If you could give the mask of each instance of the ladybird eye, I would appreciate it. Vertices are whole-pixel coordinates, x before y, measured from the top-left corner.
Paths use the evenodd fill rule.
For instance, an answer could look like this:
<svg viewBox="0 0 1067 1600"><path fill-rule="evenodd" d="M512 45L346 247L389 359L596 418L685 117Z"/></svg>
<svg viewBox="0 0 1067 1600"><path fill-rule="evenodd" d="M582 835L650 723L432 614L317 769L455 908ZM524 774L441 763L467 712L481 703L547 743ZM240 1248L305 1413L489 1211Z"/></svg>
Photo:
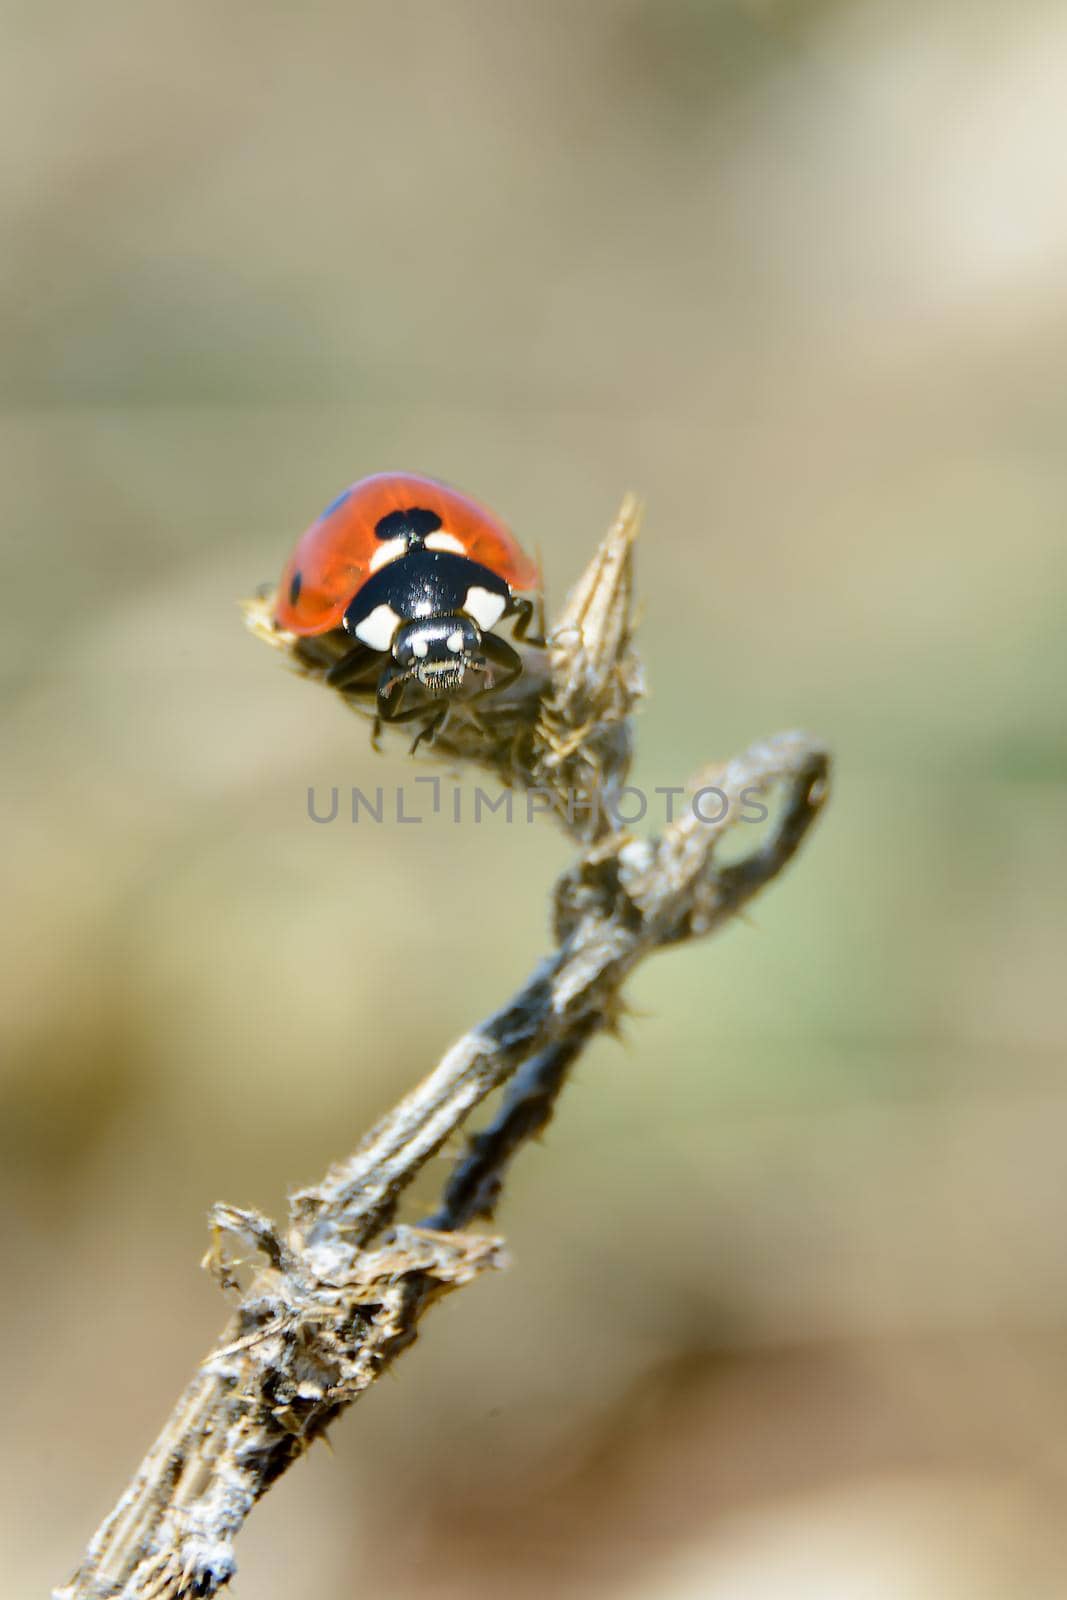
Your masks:
<svg viewBox="0 0 1067 1600"><path fill-rule="evenodd" d="M302 584L302 573L298 570L292 578L289 589L289 604L295 606L299 598Z"/></svg>

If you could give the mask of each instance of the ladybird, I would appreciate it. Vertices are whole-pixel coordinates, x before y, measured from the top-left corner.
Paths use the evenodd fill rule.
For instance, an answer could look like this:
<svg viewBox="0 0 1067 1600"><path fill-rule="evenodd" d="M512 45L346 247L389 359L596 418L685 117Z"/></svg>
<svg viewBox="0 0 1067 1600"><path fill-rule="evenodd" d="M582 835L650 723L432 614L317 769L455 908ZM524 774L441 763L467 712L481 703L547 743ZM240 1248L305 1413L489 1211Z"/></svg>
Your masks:
<svg viewBox="0 0 1067 1600"><path fill-rule="evenodd" d="M412 473L384 472L361 479L339 494L301 537L282 574L275 601L275 623L284 630L304 638L343 628L354 643L327 673L327 683L336 688L375 687L380 718L396 723L425 713L425 704L402 708L404 684L414 681L434 700L454 696L470 671L482 675L478 694L505 687L522 673L522 657L492 630L505 618L514 618L513 638L526 639L534 605L521 592L539 588L540 572L502 521L482 505L443 482Z"/></svg>

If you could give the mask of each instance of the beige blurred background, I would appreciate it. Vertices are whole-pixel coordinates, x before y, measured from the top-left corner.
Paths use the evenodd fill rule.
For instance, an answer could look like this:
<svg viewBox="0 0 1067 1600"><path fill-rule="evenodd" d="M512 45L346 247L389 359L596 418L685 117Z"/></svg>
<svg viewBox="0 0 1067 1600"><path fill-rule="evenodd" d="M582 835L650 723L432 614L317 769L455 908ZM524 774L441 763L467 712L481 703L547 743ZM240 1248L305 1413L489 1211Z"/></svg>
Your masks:
<svg viewBox="0 0 1067 1600"><path fill-rule="evenodd" d="M640 972L626 1041L590 1051L545 1142L522 1156L501 1219L516 1265L435 1312L417 1349L259 1506L238 1545L237 1596L592 1596L623 1600L1038 1600L1067 1594L1067 1309L1064 964L1067 612L1067 12L1052 2L927 4L724 0L403 0L389 4L10 0L0 20L4 762L5 952L0 1088L7 1389L0 1471L0 1594L22 1598L64 1578L223 1320L218 1292L197 1268L214 1199L280 1209L527 971L546 943L544 891L567 851L549 828L311 826L306 786L394 783L405 767L370 754L361 724L243 632L235 601L276 574L298 532L348 480L389 465L441 474L484 498L540 549L557 600L629 486L649 502L640 566L650 696L640 724L639 781L665 785L773 730L802 725L830 739L839 757L835 800L801 860L736 929Z"/></svg>

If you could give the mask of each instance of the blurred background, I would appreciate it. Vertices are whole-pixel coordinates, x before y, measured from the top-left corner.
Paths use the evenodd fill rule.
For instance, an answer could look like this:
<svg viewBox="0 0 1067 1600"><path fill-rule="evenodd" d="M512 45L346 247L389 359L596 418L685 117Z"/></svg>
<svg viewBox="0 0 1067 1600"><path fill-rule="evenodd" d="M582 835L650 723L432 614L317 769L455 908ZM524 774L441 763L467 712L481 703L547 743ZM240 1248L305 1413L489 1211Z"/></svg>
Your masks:
<svg viewBox="0 0 1067 1600"><path fill-rule="evenodd" d="M311 825L307 786L394 784L409 769L369 751L364 725L244 632L236 601L276 575L298 533L350 479L392 465L443 475L489 502L543 555L550 602L560 600L628 487L648 499L639 565L648 681L636 782L666 785L770 732L801 724L831 741L839 761L834 801L794 869L730 932L647 965L632 985L626 1039L588 1052L546 1141L522 1155L500 1218L515 1264L435 1311L418 1346L257 1509L238 1545L237 1596L593 1596L624 1600L1036 1600L1067 1594L1067 1263L1064 1259L1067 564L1067 13L1051 0L929 6L898 0L395 0L390 4L9 0L0 23L3 338L0 482L5 548L3 832L8 904L0 1080L8 1386L0 1476L0 1594L43 1593L75 1564L226 1314L198 1263L216 1198L282 1212L286 1187L313 1180L472 1023L511 991L546 947L545 891L568 849L550 827ZM463 937L440 914L464 895Z"/></svg>

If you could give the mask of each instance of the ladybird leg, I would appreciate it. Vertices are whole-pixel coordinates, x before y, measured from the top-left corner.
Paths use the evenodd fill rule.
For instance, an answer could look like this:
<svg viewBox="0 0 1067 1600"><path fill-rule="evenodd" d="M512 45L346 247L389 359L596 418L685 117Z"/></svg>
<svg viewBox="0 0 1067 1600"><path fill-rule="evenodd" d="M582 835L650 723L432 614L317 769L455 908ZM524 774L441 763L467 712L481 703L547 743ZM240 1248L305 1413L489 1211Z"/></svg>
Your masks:
<svg viewBox="0 0 1067 1600"><path fill-rule="evenodd" d="M382 722L390 727L416 720L421 717L429 719L431 723L440 722L443 718L443 712L435 711L423 701L419 703L385 715L379 712L379 717Z"/></svg>
<svg viewBox="0 0 1067 1600"><path fill-rule="evenodd" d="M507 641L494 634L487 634L483 637L480 655L480 663L486 671L487 682L471 699L479 699L484 695L507 687L519 677L523 670L522 659Z"/></svg>
<svg viewBox="0 0 1067 1600"><path fill-rule="evenodd" d="M402 687L408 675L392 661L380 675L377 688L377 716L381 723L404 720L401 711L403 692Z"/></svg>
<svg viewBox="0 0 1067 1600"><path fill-rule="evenodd" d="M381 675L378 686L377 699L377 713L381 723L396 724L411 721L419 717L436 717L438 713L428 708L423 700L403 708L403 687L411 678L410 671L392 662Z"/></svg>
<svg viewBox="0 0 1067 1600"><path fill-rule="evenodd" d="M424 741L433 742L445 724L451 708L447 704L440 710L435 712L423 702L394 712L385 719L390 727L422 718L423 724L409 748L408 755L414 755ZM380 732L383 725L383 717L379 714L375 720L376 735ZM375 744L375 749L380 749L380 745Z"/></svg>
<svg viewBox="0 0 1067 1600"><path fill-rule="evenodd" d="M339 689L353 687L361 683L369 683L380 669L381 655L358 641L354 646L335 662L326 673L325 680L329 687Z"/></svg>
<svg viewBox="0 0 1067 1600"><path fill-rule="evenodd" d="M508 613L516 618L512 632L513 638L518 641L523 641L535 648L543 648L546 644L544 633L543 599L539 602L538 631L536 635L530 635L528 631L534 616L534 603L525 597L513 597Z"/></svg>
<svg viewBox="0 0 1067 1600"><path fill-rule="evenodd" d="M416 737L408 753L413 754L423 739L434 737L442 726L448 711L438 714L430 719ZM387 722L391 727L426 715L426 708L420 705L395 714ZM383 752L382 735L384 723L380 713L375 713L370 740L372 750L379 754Z"/></svg>
<svg viewBox="0 0 1067 1600"><path fill-rule="evenodd" d="M447 704L435 715L431 716L416 736L409 750L409 754L415 754L423 740L433 743L446 722L451 708Z"/></svg>
<svg viewBox="0 0 1067 1600"><path fill-rule="evenodd" d="M433 737L443 725L451 707L446 702L437 709L421 697L409 706L403 706L403 685L410 681L410 674L403 668L394 665L383 673L379 685L376 722L379 728L384 724L392 726L421 719L426 723L412 747L412 752L423 739ZM390 698L396 686L400 686L394 698Z"/></svg>

